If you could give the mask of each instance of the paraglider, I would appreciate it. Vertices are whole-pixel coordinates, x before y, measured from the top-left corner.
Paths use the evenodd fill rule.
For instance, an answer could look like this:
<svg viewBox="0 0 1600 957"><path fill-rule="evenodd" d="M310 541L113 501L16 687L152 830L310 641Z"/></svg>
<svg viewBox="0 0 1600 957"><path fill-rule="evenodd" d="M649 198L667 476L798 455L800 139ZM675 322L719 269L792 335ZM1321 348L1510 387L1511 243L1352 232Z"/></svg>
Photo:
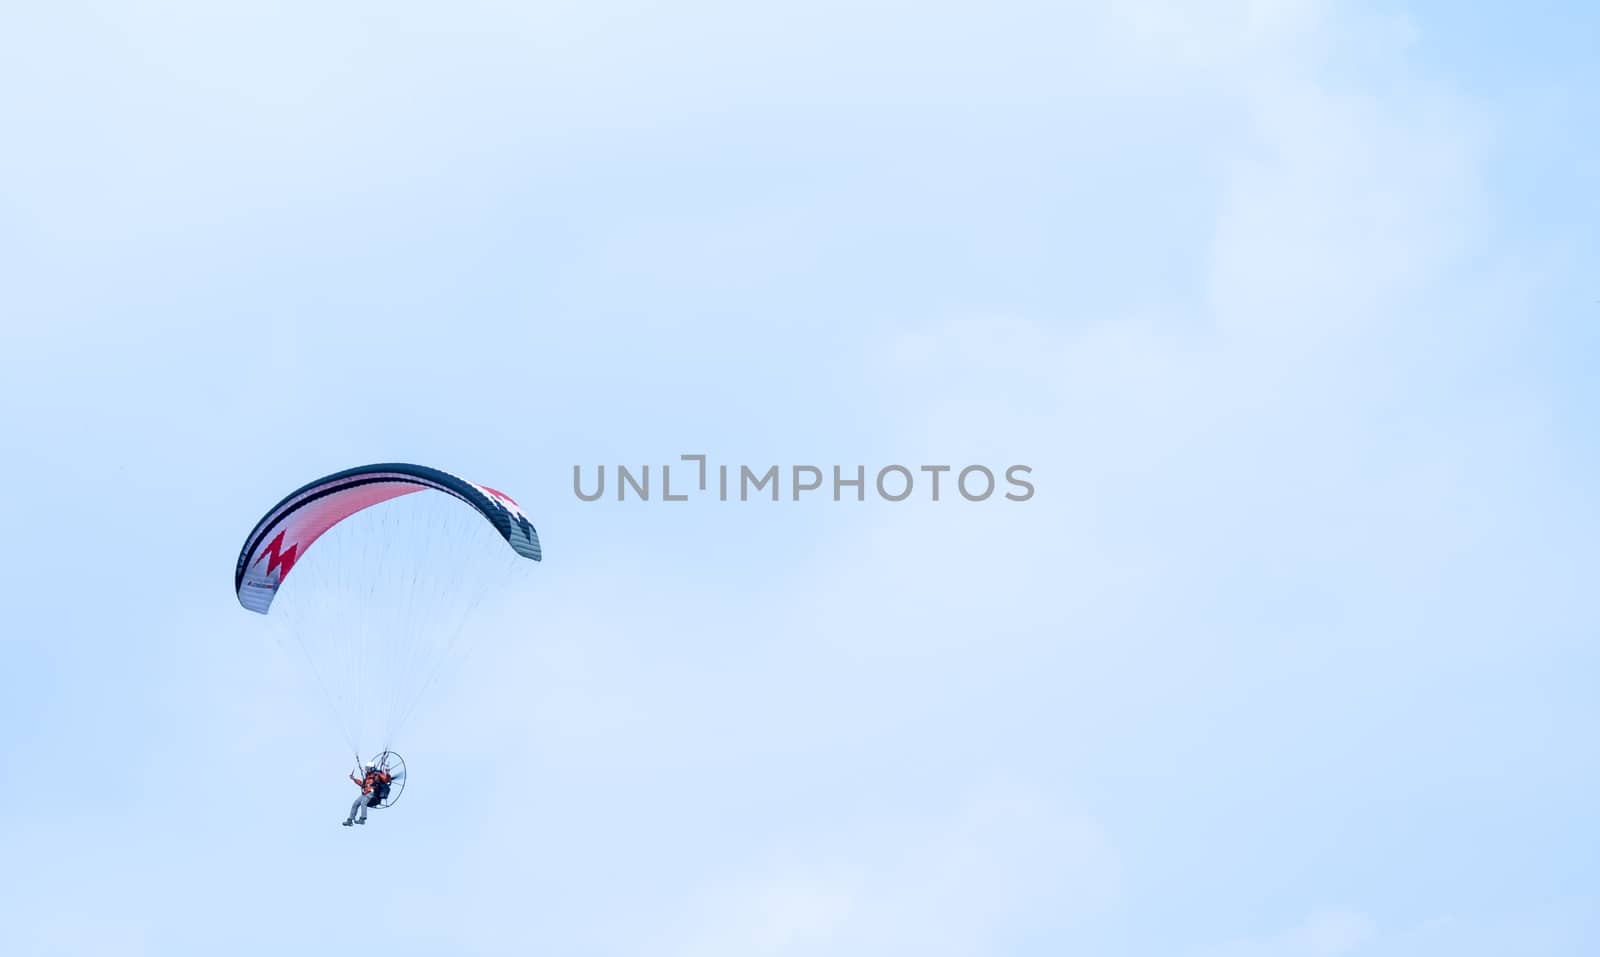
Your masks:
<svg viewBox="0 0 1600 957"><path fill-rule="evenodd" d="M352 468L319 478L286 496L257 522L242 546L235 569L235 590L240 606L281 623L306 663L359 765L349 777L362 789L343 825L365 824L368 810L391 807L405 787L405 763L389 747L427 692L464 657L472 619L508 598L526 560L539 561L542 556L538 534L518 503L507 494L426 466L391 463ZM362 740L375 741L382 747L369 762L360 761Z"/></svg>
<svg viewBox="0 0 1600 957"><path fill-rule="evenodd" d="M351 781L361 788L361 793L353 803L343 826L365 825L368 808L379 809L391 806L399 797L404 788L405 778L404 761L396 754L386 751L359 767L364 776L357 778L353 772L349 776Z"/></svg>

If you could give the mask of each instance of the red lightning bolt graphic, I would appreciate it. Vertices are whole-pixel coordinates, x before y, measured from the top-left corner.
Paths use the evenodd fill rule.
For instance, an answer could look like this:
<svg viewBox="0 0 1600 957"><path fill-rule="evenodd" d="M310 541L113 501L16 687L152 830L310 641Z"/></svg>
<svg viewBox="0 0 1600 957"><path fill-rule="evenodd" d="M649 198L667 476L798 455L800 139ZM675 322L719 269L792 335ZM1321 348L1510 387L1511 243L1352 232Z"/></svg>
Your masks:
<svg viewBox="0 0 1600 957"><path fill-rule="evenodd" d="M281 531L276 538L267 545L262 554L255 564L259 565L262 560L268 560L267 574L271 575L275 570L281 568L280 583L296 562L298 545L292 545L286 550L282 549L285 533Z"/></svg>

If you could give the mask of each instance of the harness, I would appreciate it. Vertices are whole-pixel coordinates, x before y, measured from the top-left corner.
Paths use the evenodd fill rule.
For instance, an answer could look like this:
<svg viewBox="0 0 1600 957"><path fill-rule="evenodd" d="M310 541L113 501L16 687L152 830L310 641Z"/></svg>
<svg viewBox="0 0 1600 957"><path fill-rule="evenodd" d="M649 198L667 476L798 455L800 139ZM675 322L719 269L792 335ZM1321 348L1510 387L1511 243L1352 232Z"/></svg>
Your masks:
<svg viewBox="0 0 1600 957"><path fill-rule="evenodd" d="M390 785L392 778L384 772L377 772L367 776L371 789L369 799L367 803L367 807L377 807L387 800L390 792Z"/></svg>

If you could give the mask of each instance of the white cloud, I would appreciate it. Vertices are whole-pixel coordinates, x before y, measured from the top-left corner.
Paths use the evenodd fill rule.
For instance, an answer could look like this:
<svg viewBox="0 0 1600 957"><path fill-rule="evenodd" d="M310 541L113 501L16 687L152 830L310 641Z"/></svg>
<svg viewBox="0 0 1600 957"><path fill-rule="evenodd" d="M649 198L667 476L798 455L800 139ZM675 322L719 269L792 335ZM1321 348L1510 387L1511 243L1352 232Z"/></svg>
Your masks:
<svg viewBox="0 0 1600 957"><path fill-rule="evenodd" d="M688 954L861 955L897 952L935 955L1000 953L1017 937L1042 932L1058 933L1100 913L1116 901L1120 875L1116 858L1098 825L1034 791L1010 788L986 792L981 786L938 815L917 812L819 838L815 842L781 851L760 868L720 875L668 937L667 952Z"/></svg>
<svg viewBox="0 0 1600 957"><path fill-rule="evenodd" d="M1208 957L1340 957L1365 953L1377 934L1377 926L1368 916L1357 912L1337 909L1316 912L1291 929L1270 937L1236 943L1207 953Z"/></svg>

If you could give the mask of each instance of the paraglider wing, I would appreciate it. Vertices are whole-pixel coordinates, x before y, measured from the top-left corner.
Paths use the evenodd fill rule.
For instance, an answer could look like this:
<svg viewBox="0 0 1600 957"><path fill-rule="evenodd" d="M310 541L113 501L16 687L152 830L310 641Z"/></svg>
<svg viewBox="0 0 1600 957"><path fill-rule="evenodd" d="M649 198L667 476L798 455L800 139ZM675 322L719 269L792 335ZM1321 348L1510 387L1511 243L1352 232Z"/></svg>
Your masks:
<svg viewBox="0 0 1600 957"><path fill-rule="evenodd" d="M348 469L314 481L291 493L260 520L245 541L237 562L235 588L241 606L266 615L277 592L297 562L320 536L348 517L373 506L404 495L431 489L449 494L473 508L489 521L517 554L536 561L542 557L537 532L517 503L505 494L426 466L390 463Z"/></svg>

